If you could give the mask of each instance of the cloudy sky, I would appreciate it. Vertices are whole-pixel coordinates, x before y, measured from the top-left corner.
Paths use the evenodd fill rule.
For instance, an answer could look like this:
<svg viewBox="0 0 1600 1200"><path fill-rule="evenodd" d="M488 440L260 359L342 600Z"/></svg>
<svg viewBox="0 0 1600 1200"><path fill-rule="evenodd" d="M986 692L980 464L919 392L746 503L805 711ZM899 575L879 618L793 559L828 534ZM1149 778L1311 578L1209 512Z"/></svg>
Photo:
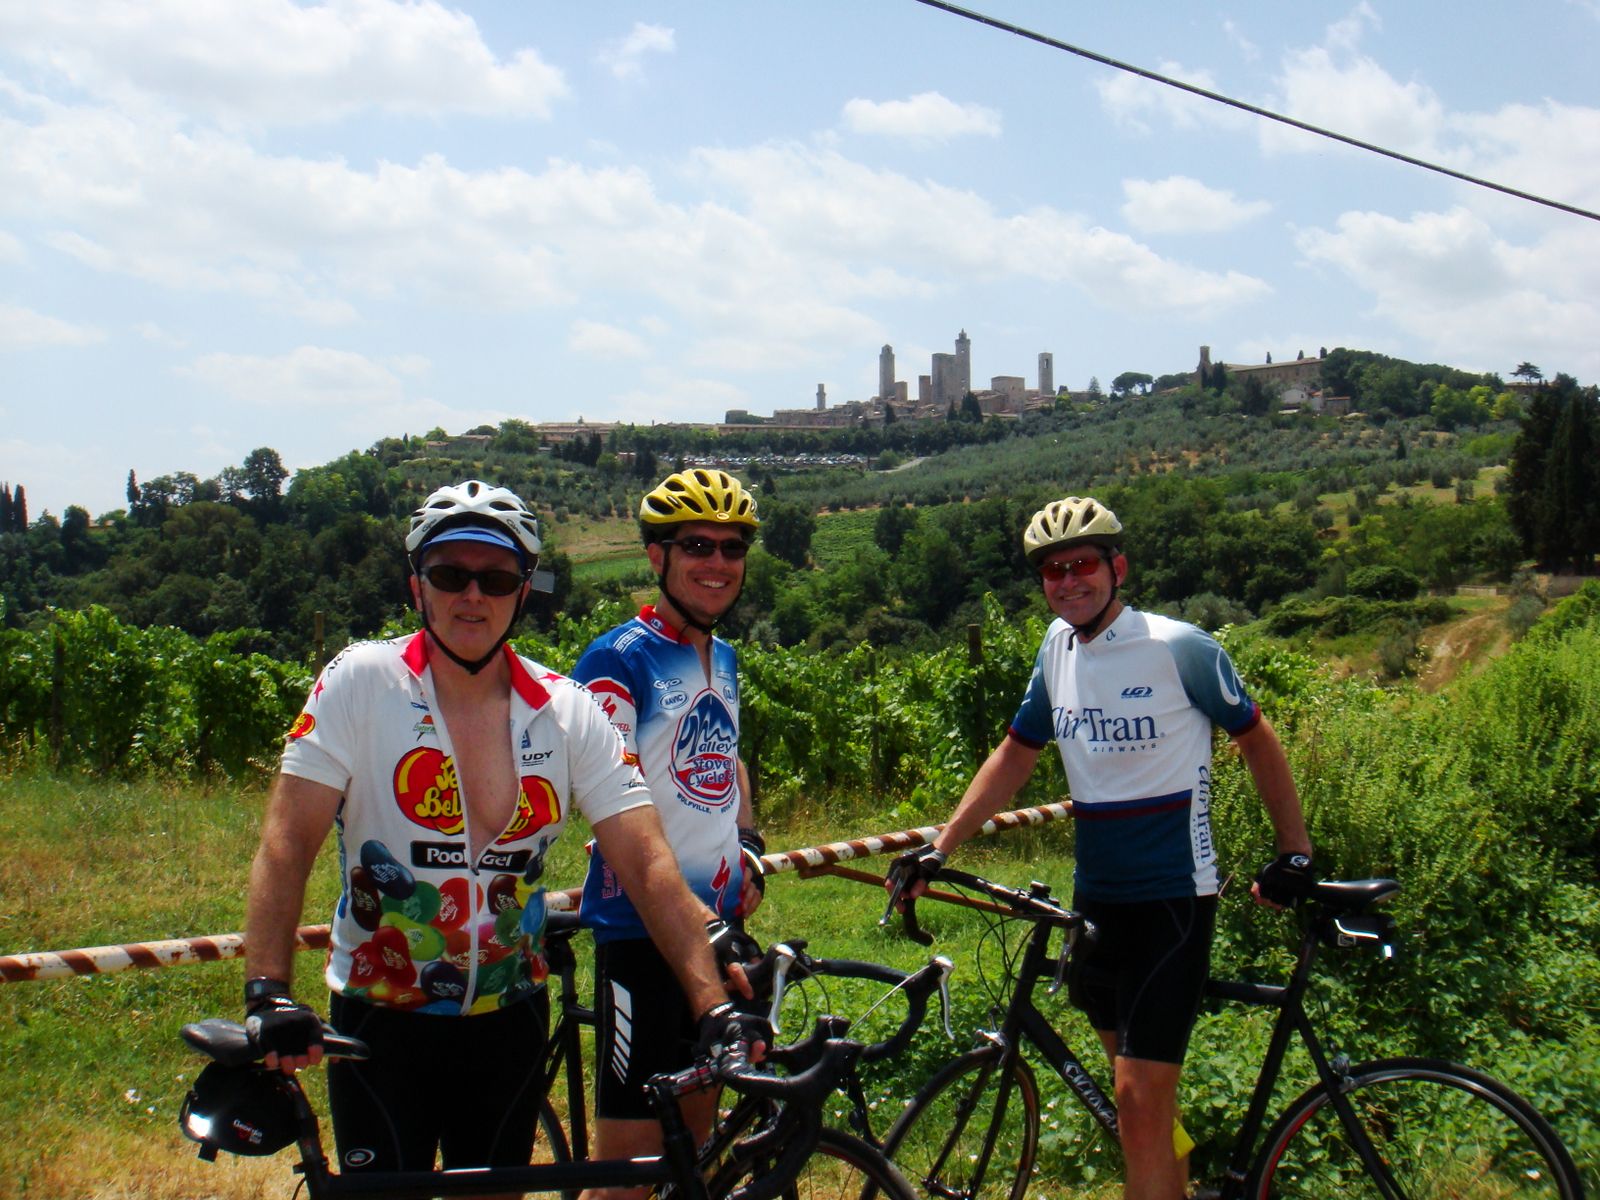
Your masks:
<svg viewBox="0 0 1600 1200"><path fill-rule="evenodd" d="M728 408L810 407L820 382L836 402L876 392L878 348L890 342L910 384L966 328L976 380L1035 373L1038 352L1053 351L1057 385L1191 369L1203 343L1225 362L1262 361L1340 345L1507 374L1520 362L1600 380L1600 223L1508 198L1249 116L907 0L616 0L593 4L248 0L0 0L0 480L26 484L32 512L121 507L127 472L213 474L266 444L298 468L394 435L523 420L718 420ZM1600 209L1600 1L1385 0L1324 4L970 0L983 11L1071 43L1426 159L1591 210Z"/></svg>

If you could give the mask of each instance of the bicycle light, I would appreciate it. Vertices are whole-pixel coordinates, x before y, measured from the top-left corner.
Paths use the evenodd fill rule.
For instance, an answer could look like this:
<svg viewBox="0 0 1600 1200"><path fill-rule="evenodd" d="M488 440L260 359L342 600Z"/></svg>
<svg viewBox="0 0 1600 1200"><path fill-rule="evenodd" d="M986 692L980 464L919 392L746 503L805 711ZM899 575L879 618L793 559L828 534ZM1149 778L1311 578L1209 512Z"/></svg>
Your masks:
<svg viewBox="0 0 1600 1200"><path fill-rule="evenodd" d="M186 1096L179 1117L180 1128L186 1137L200 1144L199 1157L212 1162L219 1150L238 1155L267 1156L293 1143L295 1134L294 1086L278 1072L255 1066L227 1066L215 1062L205 1066Z"/></svg>

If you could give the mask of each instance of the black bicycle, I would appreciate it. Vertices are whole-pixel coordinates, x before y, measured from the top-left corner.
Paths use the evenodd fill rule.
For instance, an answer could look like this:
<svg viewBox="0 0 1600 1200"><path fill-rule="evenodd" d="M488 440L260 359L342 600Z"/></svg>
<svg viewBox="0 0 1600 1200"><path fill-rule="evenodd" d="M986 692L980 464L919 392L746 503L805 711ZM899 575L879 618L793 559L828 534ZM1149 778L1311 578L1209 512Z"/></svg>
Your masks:
<svg viewBox="0 0 1600 1200"><path fill-rule="evenodd" d="M417 1171L334 1173L322 1145L319 1122L297 1078L264 1068L261 1052L238 1023L212 1020L184 1026L183 1040L212 1059L187 1096L179 1119L182 1132L200 1144L200 1157L213 1160L219 1151L263 1155L296 1144L309 1200L349 1197L418 1200L425 1197L534 1192L564 1192L603 1187L650 1187L686 1200L759 1200L817 1194L883 1194L886 1200L916 1200L914 1191L877 1150L852 1135L822 1128L821 1105L862 1054L863 1044L838 1035L837 1023L821 1023L809 1038L773 1051L759 1069L735 1055L649 1080L652 1103L665 1135L663 1154L638 1158L534 1163L526 1166ZM690 1093L721 1085L762 1103L764 1121L733 1146L709 1182L677 1101ZM329 1031L323 1040L326 1057L361 1059L369 1054L364 1043ZM768 1066L784 1067L788 1075L776 1075Z"/></svg>
<svg viewBox="0 0 1600 1200"><path fill-rule="evenodd" d="M1283 986L1211 979L1209 997L1279 1010L1262 1067L1218 1190L1221 1200L1376 1197L1388 1200L1471 1197L1582 1200L1583 1188L1567 1150L1545 1120L1505 1084L1461 1065L1427 1058L1393 1058L1356 1064L1324 1047L1304 1008L1313 965L1323 947L1368 948L1392 958L1393 923L1375 908L1399 892L1398 882L1381 879L1321 883L1299 911L1302 928L1294 971ZM1022 1200L1034 1171L1042 1134L1039 1091L1025 1046L1058 1073L1089 1118L1084 1128L1050 1131L1057 1141L1116 1143L1117 1119L1113 1102L1033 1000L1037 986L1062 987L1078 940L1093 935L1089 923L1054 900L1045 884L1017 890L947 867L936 878L970 894L961 901L1034 924L1019 961L1007 961L1011 996L995 1028L981 1031L976 1047L946 1064L923 1086L884 1140L884 1148L910 1179L934 1200ZM1261 1134L1290 1039L1297 1035L1315 1067L1318 1082L1291 1102ZM907 932L920 935L911 904L906 905ZM1059 929L1065 944L1052 954L1050 941Z"/></svg>
<svg viewBox="0 0 1600 1200"><path fill-rule="evenodd" d="M769 995L774 1028L809 1027L810 1037L772 1051L764 1064L788 1071L784 1078L736 1064L733 1075L701 1068L655 1078L649 1085L667 1140L659 1158L586 1162L588 1150L580 1029L595 1022L593 1011L579 1001L572 939L579 925L570 914L551 913L545 939L546 956L559 983L559 1008L540 1073L542 1095L535 1165L516 1168L482 1168L471 1171L334 1174L324 1156L317 1120L297 1080L260 1067L242 1025L213 1020L184 1027L183 1038L220 1065L192 1091L179 1123L210 1158L219 1150L261 1155L297 1142L311 1200L319 1196L460 1195L481 1191L558 1191L573 1199L585 1187L654 1185L658 1196L713 1200L780 1195L787 1200L870 1197L881 1191L885 1200L916 1200L914 1192L873 1142L823 1123L824 1106L834 1095L849 1095L866 1129L858 1064L896 1055L923 1022L929 996L943 990L950 962L937 958L913 974L863 961L813 958L800 941L772 946L751 976ZM697 1149L683 1124L676 1097L727 1083L734 1101L723 1109L711 1137ZM874 1015L885 1007L895 1012L886 1038L860 1041L851 1020L831 1013L837 998L863 1031L874 1027ZM359 1041L327 1031L324 1044L328 1057L365 1058L368 1051ZM560 1072L566 1071L567 1126L549 1100ZM687 1180L675 1138L689 1144L694 1180ZM865 981L879 990L877 1001L864 1004L852 986Z"/></svg>

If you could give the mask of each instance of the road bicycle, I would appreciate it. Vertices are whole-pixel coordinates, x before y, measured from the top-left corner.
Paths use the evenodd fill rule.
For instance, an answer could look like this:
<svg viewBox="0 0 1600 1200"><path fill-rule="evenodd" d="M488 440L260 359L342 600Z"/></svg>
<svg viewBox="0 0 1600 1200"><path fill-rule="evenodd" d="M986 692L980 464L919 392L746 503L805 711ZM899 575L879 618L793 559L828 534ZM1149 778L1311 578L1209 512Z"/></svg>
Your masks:
<svg viewBox="0 0 1600 1200"><path fill-rule="evenodd" d="M1302 925L1295 965L1286 985L1210 979L1208 997L1278 1010L1265 1058L1216 1194L1223 1200L1380 1198L1390 1200L1468 1197L1582 1200L1583 1188L1568 1152L1546 1121L1509 1087L1468 1067L1430 1058L1395 1058L1356 1063L1328 1049L1314 1029L1304 1003L1322 947L1373 949L1392 958L1394 929L1387 915L1374 910L1400 891L1395 880L1323 881L1297 911ZM918 1092L883 1141L884 1151L932 1200L1021 1200L1035 1171L1041 1136L1040 1089L1024 1049L1058 1073L1096 1131L1114 1144L1118 1122L1113 1102L1034 1001L1037 987L1060 990L1073 964L1073 950L1093 933L1091 924L1056 901L1043 883L1016 890L959 870L942 868L936 880L970 894L947 897L1033 924L1020 958L1005 963L1011 996L995 1027L981 1032L974 1048L944 1065ZM1317 1080L1267 1125L1267 1112L1291 1039L1297 1035L1315 1068ZM923 938L910 902L905 907L908 932ZM1064 946L1052 954L1051 938L1059 929Z"/></svg>
<svg viewBox="0 0 1600 1200"><path fill-rule="evenodd" d="M228 1073L206 1096L205 1073L188 1099L179 1123L209 1159L220 1149L240 1153L269 1153L295 1142L310 1197L463 1195L482 1192L559 1191L571 1200L583 1187L651 1185L661 1200L758 1200L779 1194L787 1200L883 1196L884 1200L915 1200L915 1193L873 1143L822 1123L823 1104L840 1090L862 1105L857 1064L896 1055L921 1025L930 995L943 992L950 962L937 958L914 974L866 962L814 958L801 942L773 946L751 975L770 984L770 1016L776 1028L811 1026L810 1037L772 1051L765 1062L790 1072L783 1078L736 1063L713 1074L704 1066L651 1080L652 1101L664 1127L665 1151L655 1158L589 1162L580 1029L595 1022L592 1010L579 1001L572 939L578 927L571 915L552 913L546 936L546 957L560 982L558 1014L540 1071L539 1160L531 1166L430 1172L333 1173L322 1146L318 1121L297 1079L257 1066L258 1055L241 1025L213 1020L184 1027L183 1038ZM871 1043L851 1037L851 1021L836 1015L825 1016L806 985L822 982L826 1000L833 984L866 980L904 1003L890 1036ZM733 1096L707 1142L696 1149L684 1125L675 1098L725 1082ZM365 1058L368 1050L359 1041L327 1030L324 1042L327 1057ZM560 1072L566 1071L567 1127L550 1103L551 1088ZM857 1019L865 1025L872 1012L863 1010Z"/></svg>

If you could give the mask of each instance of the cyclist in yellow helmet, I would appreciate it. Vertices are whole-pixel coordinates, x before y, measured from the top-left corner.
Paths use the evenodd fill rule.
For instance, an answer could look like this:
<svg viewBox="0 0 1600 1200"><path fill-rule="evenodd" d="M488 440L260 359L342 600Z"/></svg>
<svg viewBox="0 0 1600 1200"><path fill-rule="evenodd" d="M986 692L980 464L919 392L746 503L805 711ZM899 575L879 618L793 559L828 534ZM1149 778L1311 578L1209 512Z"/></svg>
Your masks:
<svg viewBox="0 0 1600 1200"><path fill-rule="evenodd" d="M761 903L763 842L753 825L748 775L739 756L739 683L734 649L712 632L734 604L744 581L746 556L759 526L756 500L736 478L721 470L696 468L673 474L643 497L638 514L646 552L660 592L637 616L593 641L580 658L573 675L590 688L638 756L679 867L703 906L709 935L724 966L753 956L739 921ZM604 855L596 852L590 860L581 909L596 939L597 1083L596 1155L602 1157L659 1153L661 1132L645 1101L642 1084L651 1074L685 1067L694 1014L685 1002L663 949L653 942L636 908L616 884ZM702 1095L685 1100L685 1115L699 1138L709 1132L714 1096Z"/></svg>

